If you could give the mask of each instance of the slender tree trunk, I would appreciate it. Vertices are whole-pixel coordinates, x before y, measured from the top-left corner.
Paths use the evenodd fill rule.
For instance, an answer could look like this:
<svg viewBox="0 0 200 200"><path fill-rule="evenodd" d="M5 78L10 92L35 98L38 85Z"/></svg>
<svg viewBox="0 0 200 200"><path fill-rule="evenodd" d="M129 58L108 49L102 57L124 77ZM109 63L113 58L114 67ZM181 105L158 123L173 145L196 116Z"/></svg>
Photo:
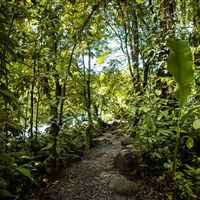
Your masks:
<svg viewBox="0 0 200 200"><path fill-rule="evenodd" d="M6 41L4 45L3 43L2 52L2 56L1 54L2 59L0 61L1 61L0 68L0 81L3 77L3 74L6 74L4 75L5 81L5 85L8 90L9 88L8 72L6 64L6 55L8 48L8 44L6 44ZM13 27L16 16L16 10L18 6L18 0L15 0L15 1L14 5L12 9L13 13L9 27L8 34L7 32L7 36L9 39L11 35L11 31ZM9 136L8 133L8 128L6 123L5 122L3 130L5 135L5 151L7 151L7 147L8 137ZM9 102L5 101L5 107L6 113L8 110L8 103Z"/></svg>
<svg viewBox="0 0 200 200"><path fill-rule="evenodd" d="M193 29L192 40L191 42L194 47L198 47L200 44L200 16L199 18L200 10L200 4L198 0L192 0L193 4L192 3L193 7ZM200 66L200 51L194 53L194 62L196 66Z"/></svg>
<svg viewBox="0 0 200 200"><path fill-rule="evenodd" d="M131 80L132 80L134 86L134 73L132 68L131 57L129 51L129 46L128 42L129 34L130 34L128 30L127 23L128 23L127 21L127 17L126 17L124 12L123 9L123 8L119 1L118 0L118 5L120 10L123 22L124 35L124 39L125 53L127 58L129 71L131 76Z"/></svg>
<svg viewBox="0 0 200 200"><path fill-rule="evenodd" d="M87 102L88 104L87 95L87 84L86 69L84 55L82 56L83 64L83 71L84 81L83 88L84 92L83 90L84 94L84 99L86 107L87 108L88 107Z"/></svg>
<svg viewBox="0 0 200 200"><path fill-rule="evenodd" d="M93 6L92 10L84 22L83 26L81 28L77 33L75 36L75 39L70 56L69 63L67 68L68 72L68 74L70 74L70 70L72 65L72 62L75 50L78 44L81 40L81 39L83 32L85 29L87 25L90 21L92 17L95 12L99 7L102 1L98 1L100 2L95 2L97 3ZM58 126L61 127L62 125L63 110L65 101L64 97L61 101L60 106L59 117L59 121ZM66 87L68 76L67 76L64 81L62 89L62 96L65 97L66 95Z"/></svg>
<svg viewBox="0 0 200 200"><path fill-rule="evenodd" d="M32 153L34 150L34 129L33 131L34 127L34 92L35 84L36 68L36 61L34 58L33 70L33 74L31 86L31 94L30 98L31 98L30 104L31 102L31 106L30 109L31 107L30 123L30 132L31 148Z"/></svg>
<svg viewBox="0 0 200 200"><path fill-rule="evenodd" d="M88 71L87 75L88 73L87 84L87 102L88 100L87 104L88 120L88 124L89 122L87 131L86 135L87 133L88 143L88 149L86 150L89 150L91 145L92 131L92 121L91 106L91 51L89 48L88 59Z"/></svg>
<svg viewBox="0 0 200 200"><path fill-rule="evenodd" d="M133 19L132 24L133 22L133 34L132 32L134 46L133 59L134 62L132 63L134 68L135 80L136 91L139 91L140 89L140 81L139 64L139 36L138 25L138 21L137 17L136 12L135 10L132 10Z"/></svg>
<svg viewBox="0 0 200 200"><path fill-rule="evenodd" d="M23 137L25 142L26 136L26 131L28 126L27 121L28 123L28 116L29 102L30 89L28 86L27 91L27 98L26 103L25 116L25 120L24 125L25 123L24 128L25 126L24 136Z"/></svg>
<svg viewBox="0 0 200 200"><path fill-rule="evenodd" d="M39 143L38 142L38 129L39 117L39 113L40 99L40 83L38 83L37 90L37 96L38 100L37 98L36 110L35 123L35 144ZM40 74L40 69L39 71L40 67L39 62L38 65L37 73Z"/></svg>
<svg viewBox="0 0 200 200"><path fill-rule="evenodd" d="M145 88L147 86L148 82L148 76L150 67L148 62L146 63L144 63L144 73L143 84L143 88Z"/></svg>
<svg viewBox="0 0 200 200"><path fill-rule="evenodd" d="M85 104L87 112L88 118L88 126L86 130L85 147L86 150L89 150L91 145L91 140L92 122L91 104L91 52L89 48L88 57L88 68L86 71L86 64L85 66L84 56L82 57L83 63L84 82L84 89L83 87L84 92L84 96Z"/></svg>
<svg viewBox="0 0 200 200"><path fill-rule="evenodd" d="M174 0L162 0L160 9L159 14L160 12L160 29L162 30L161 35L161 36L158 42L165 42L167 37L175 37L175 27L174 20L173 20L176 8L176 1ZM160 52L158 56L158 62L163 61L167 59L167 51L166 51L164 46L161 46ZM163 66L161 66L158 71L157 74L159 77L167 76L169 75L165 73L164 70Z"/></svg>
<svg viewBox="0 0 200 200"><path fill-rule="evenodd" d="M54 75L55 89L55 94L54 98L56 101L54 105L51 105L51 113L53 117L51 125L51 128L50 133L53 137L53 149L52 151L53 159L52 163L53 167L53 171L55 172L57 168L57 165L58 157L56 149L57 145L57 138L59 134L60 129L59 124L59 114L58 116L59 101L60 101L58 97L62 95L60 82L59 81L59 76L57 73ZM53 67L53 71L56 71L57 55L57 51L58 43L55 35L53 35L54 41L53 47L54 55Z"/></svg>
<svg viewBox="0 0 200 200"><path fill-rule="evenodd" d="M161 27L165 28L164 29L164 33L166 34L165 36L173 37L175 34L174 20L173 19L175 13L176 5L176 0L163 0L161 6Z"/></svg>

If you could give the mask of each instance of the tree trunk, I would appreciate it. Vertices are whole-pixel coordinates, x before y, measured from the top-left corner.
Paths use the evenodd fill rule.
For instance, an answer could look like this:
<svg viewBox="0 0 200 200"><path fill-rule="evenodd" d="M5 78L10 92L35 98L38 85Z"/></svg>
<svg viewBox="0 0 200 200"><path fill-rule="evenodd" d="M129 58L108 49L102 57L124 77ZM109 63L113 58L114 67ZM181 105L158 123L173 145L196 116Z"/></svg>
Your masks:
<svg viewBox="0 0 200 200"><path fill-rule="evenodd" d="M134 80L134 73L132 68L131 57L129 51L129 47L128 40L130 32L128 32L127 18L124 13L122 5L120 3L119 1L118 3L121 14L123 22L124 35L124 39L125 53L127 58L129 71L131 76L131 80L132 80L134 86L135 81Z"/></svg>
<svg viewBox="0 0 200 200"><path fill-rule="evenodd" d="M59 82L59 76L57 73L52 77L54 77L55 87L55 93L54 100L56 101L55 104L51 105L51 113L53 117L51 124L50 133L53 137L53 145L52 150L53 162L52 160L53 171L55 172L57 168L57 165L58 157L56 149L57 145L57 138L59 134L60 129L59 124L59 117L58 113L59 101L60 101L58 97L62 95L61 88L61 86ZM56 71L57 55L57 48L58 44L57 43L57 39L55 35L53 35L54 40L53 47L54 54L53 67L53 71Z"/></svg>
<svg viewBox="0 0 200 200"><path fill-rule="evenodd" d="M36 68L36 61L34 58L33 70L33 74L31 86L31 109L30 124L30 133L31 146L30 148L32 153L34 150L34 129L33 131L34 125L34 92L35 84Z"/></svg>
<svg viewBox="0 0 200 200"><path fill-rule="evenodd" d="M138 25L138 21L137 17L136 12L135 10L132 10L133 20L132 22L133 26L133 30L132 28L133 32L132 33L134 46L133 53L133 64L132 62L134 69L135 79L135 83L136 89L135 87L136 92L140 90L140 81L139 64L139 36Z"/></svg>
<svg viewBox="0 0 200 200"><path fill-rule="evenodd" d="M87 104L88 120L88 126L87 131L86 135L87 133L88 143L88 149L86 150L89 150L91 145L92 131L92 121L91 106L91 51L89 48L88 59L88 72L87 87L87 100L88 100Z"/></svg>
<svg viewBox="0 0 200 200"><path fill-rule="evenodd" d="M37 98L36 110L35 125L35 144L39 143L38 142L38 129L39 117L39 113L40 99L40 83L38 83L37 90L37 96L38 100ZM40 69L39 71L40 67L39 62L38 64L38 68L37 73L40 74Z"/></svg>

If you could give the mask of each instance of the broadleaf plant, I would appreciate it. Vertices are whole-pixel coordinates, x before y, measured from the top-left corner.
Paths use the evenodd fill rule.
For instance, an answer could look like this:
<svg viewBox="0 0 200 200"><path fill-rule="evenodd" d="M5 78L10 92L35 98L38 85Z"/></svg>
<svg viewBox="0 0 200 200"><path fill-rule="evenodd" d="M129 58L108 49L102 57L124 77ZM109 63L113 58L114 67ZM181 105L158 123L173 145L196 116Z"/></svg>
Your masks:
<svg viewBox="0 0 200 200"><path fill-rule="evenodd" d="M191 82L193 79L193 62L191 50L186 41L173 39L168 39L167 42L167 46L169 47L170 51L167 62L167 66L168 70L174 77L176 81L175 97L179 103L179 112L177 129L175 147L174 152L173 165L172 174L173 178L174 178L177 166L177 158L178 148L180 140L181 126L181 114L182 108L189 95L191 94ZM187 142L187 146L191 147L193 145L193 141L192 143L190 138Z"/></svg>
<svg viewBox="0 0 200 200"><path fill-rule="evenodd" d="M191 84L190 84L193 78L193 65L192 54L187 42L182 40L168 39L167 41L167 45L170 49L169 58L168 56L167 66L168 70L174 77L177 83L175 91L175 96L179 103L181 107L182 107L188 96L190 95L191 91Z"/></svg>

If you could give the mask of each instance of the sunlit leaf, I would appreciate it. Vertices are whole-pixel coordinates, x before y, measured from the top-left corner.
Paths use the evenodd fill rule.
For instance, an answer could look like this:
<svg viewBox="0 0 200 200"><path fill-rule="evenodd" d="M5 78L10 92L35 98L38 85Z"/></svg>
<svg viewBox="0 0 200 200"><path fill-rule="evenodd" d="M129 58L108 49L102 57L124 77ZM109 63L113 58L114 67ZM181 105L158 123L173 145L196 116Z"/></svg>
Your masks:
<svg viewBox="0 0 200 200"><path fill-rule="evenodd" d="M45 0L41 0L40 2L40 6L44 6L45 4Z"/></svg>
<svg viewBox="0 0 200 200"><path fill-rule="evenodd" d="M193 147L194 145L194 141L192 137L189 137L186 142L186 144L189 149Z"/></svg>
<svg viewBox="0 0 200 200"><path fill-rule="evenodd" d="M150 112L150 108L146 107L140 107L139 110L145 112L146 114L149 110Z"/></svg>
<svg viewBox="0 0 200 200"><path fill-rule="evenodd" d="M64 79L67 77L68 73L68 69L67 68L60 65L56 65L56 69L58 72L62 77Z"/></svg>
<svg viewBox="0 0 200 200"><path fill-rule="evenodd" d="M61 70L61 65L56 65L56 69L59 73Z"/></svg>
<svg viewBox="0 0 200 200"><path fill-rule="evenodd" d="M199 129L200 127L200 119L198 119L194 121L193 124L194 129Z"/></svg>
<svg viewBox="0 0 200 200"><path fill-rule="evenodd" d="M105 79L106 75L103 73L102 73L99 78L99 79L101 82Z"/></svg>
<svg viewBox="0 0 200 200"><path fill-rule="evenodd" d="M97 65L98 64L102 64L105 60L106 56L102 54L103 55L100 55L96 60Z"/></svg>
<svg viewBox="0 0 200 200"><path fill-rule="evenodd" d="M162 93L162 91L157 89L156 88L155 92L157 96L160 96Z"/></svg>

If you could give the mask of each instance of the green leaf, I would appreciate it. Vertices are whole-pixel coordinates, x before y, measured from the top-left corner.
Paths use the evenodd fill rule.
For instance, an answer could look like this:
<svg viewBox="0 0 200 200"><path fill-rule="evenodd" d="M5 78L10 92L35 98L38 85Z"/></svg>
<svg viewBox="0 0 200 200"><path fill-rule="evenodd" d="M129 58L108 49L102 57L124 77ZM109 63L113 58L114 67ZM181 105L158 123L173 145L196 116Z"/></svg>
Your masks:
<svg viewBox="0 0 200 200"><path fill-rule="evenodd" d="M4 189L0 189L0 196L3 196L6 197L4 196L9 197L13 196L8 190Z"/></svg>
<svg viewBox="0 0 200 200"><path fill-rule="evenodd" d="M191 86L190 84L193 78L193 63L191 50L186 41L181 40L169 39L167 41L167 45L170 49L169 58L168 56L167 65L168 71L174 76L177 83L177 85L175 91L175 96L179 103L181 107L182 107L184 103L190 94L191 92Z"/></svg>
<svg viewBox="0 0 200 200"><path fill-rule="evenodd" d="M30 170L29 170L25 168L20 166L21 167L16 168L16 170L17 170L25 176L27 177L32 181L34 181L34 179L32 175L31 174Z"/></svg>
<svg viewBox="0 0 200 200"><path fill-rule="evenodd" d="M162 91L157 89L156 88L155 92L157 96L160 96L162 93Z"/></svg>
<svg viewBox="0 0 200 200"><path fill-rule="evenodd" d="M27 153L24 151L18 151L20 152L15 152L14 151L13 156L17 158L21 158L25 156L26 156Z"/></svg>
<svg viewBox="0 0 200 200"><path fill-rule="evenodd" d="M171 167L171 163L164 163L163 166L164 168L169 169Z"/></svg>
<svg viewBox="0 0 200 200"><path fill-rule="evenodd" d="M106 77L107 76L103 73L102 73L99 78L100 82L102 82Z"/></svg>
<svg viewBox="0 0 200 200"><path fill-rule="evenodd" d="M165 110L161 112L160 113L157 118L157 120L162 120L160 119L164 116L167 116L169 111L167 110Z"/></svg>
<svg viewBox="0 0 200 200"><path fill-rule="evenodd" d="M53 144L49 143L48 143L46 147L42 148L40 151L48 150L52 148Z"/></svg>
<svg viewBox="0 0 200 200"><path fill-rule="evenodd" d="M8 125L16 130L21 130L21 127L15 122L11 120L7 120L9 121L6 121L7 126Z"/></svg>
<svg viewBox="0 0 200 200"><path fill-rule="evenodd" d="M56 148L56 153L59 155L63 149L60 145L57 145Z"/></svg>
<svg viewBox="0 0 200 200"><path fill-rule="evenodd" d="M192 137L189 137L186 142L186 146L190 149L194 146L194 141Z"/></svg>
<svg viewBox="0 0 200 200"><path fill-rule="evenodd" d="M9 164L11 164L13 161L13 159L8 153L4 152L0 152L0 160L4 161Z"/></svg>
<svg viewBox="0 0 200 200"><path fill-rule="evenodd" d="M17 104L18 104L18 100L16 98L13 93L4 87L0 86L0 93L1 93L9 98L14 102Z"/></svg>
<svg viewBox="0 0 200 200"><path fill-rule="evenodd" d="M199 129L200 127L200 119L198 119L194 121L193 124L193 128L195 129Z"/></svg>
<svg viewBox="0 0 200 200"><path fill-rule="evenodd" d="M151 109L147 107L140 107L139 110L141 113L143 111L145 113L149 112Z"/></svg>
<svg viewBox="0 0 200 200"><path fill-rule="evenodd" d="M190 115L194 110L199 109L200 109L200 108L199 104L198 106L196 106L189 110L186 114L181 117L181 123L183 124L185 121Z"/></svg>
<svg viewBox="0 0 200 200"><path fill-rule="evenodd" d="M3 189L7 188L8 184L6 180L4 178L0 177L0 188L5 188Z"/></svg>
<svg viewBox="0 0 200 200"><path fill-rule="evenodd" d="M8 118L8 114L2 109L0 107L0 120L6 120Z"/></svg>

